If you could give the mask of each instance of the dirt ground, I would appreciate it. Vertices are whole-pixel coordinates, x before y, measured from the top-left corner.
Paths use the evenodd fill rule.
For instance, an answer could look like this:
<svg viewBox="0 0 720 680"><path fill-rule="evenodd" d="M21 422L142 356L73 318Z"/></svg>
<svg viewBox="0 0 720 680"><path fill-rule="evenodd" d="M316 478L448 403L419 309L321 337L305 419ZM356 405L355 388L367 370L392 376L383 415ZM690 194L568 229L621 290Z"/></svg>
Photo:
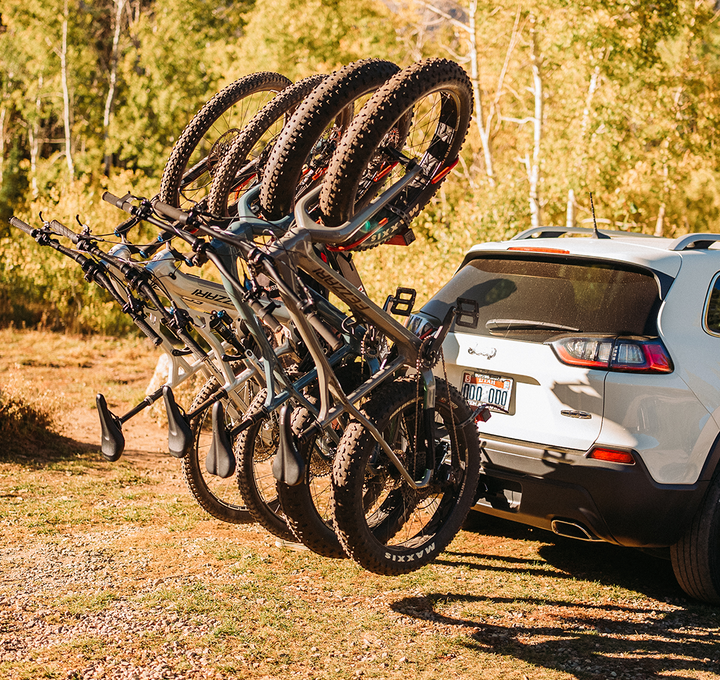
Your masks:
<svg viewBox="0 0 720 680"><path fill-rule="evenodd" d="M720 678L720 610L687 599L677 587L669 563L635 551L567 540L513 524L476 517L435 563L407 576L392 578L368 574L348 560L330 560L282 546L255 525L228 525L206 517L185 488L178 461L166 454L166 430L144 413L124 427L128 447L119 462L110 465L99 456L95 394L101 390L116 413L142 399L158 355L142 341L95 338L0 330L0 388L22 393L55 410L62 434L71 442L64 454L36 452L0 461L0 678L173 678L440 678L579 679Z"/></svg>

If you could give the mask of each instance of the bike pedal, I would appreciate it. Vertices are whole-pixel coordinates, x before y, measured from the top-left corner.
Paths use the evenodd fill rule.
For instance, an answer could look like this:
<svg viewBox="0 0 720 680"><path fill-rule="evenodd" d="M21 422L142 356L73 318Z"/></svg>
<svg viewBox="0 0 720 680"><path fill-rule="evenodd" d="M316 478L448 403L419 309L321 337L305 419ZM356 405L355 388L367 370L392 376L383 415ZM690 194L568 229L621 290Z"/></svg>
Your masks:
<svg viewBox="0 0 720 680"><path fill-rule="evenodd" d="M272 472L277 481L292 486L299 485L305 479L306 463L297 448L291 428L291 419L292 409L286 403L281 409L279 426L280 434L279 446L273 462Z"/></svg>
<svg viewBox="0 0 720 680"><path fill-rule="evenodd" d="M178 458L183 458L192 444L193 438L191 429L175 400L172 390L168 385L163 388L163 395L168 421L168 448L171 455Z"/></svg>
<svg viewBox="0 0 720 680"><path fill-rule="evenodd" d="M402 316L410 316L416 299L416 292L413 288L398 287L394 296L388 297L385 306L385 310L395 315Z"/></svg>
<svg viewBox="0 0 720 680"><path fill-rule="evenodd" d="M412 229L408 228L403 231L395 235L385 242L385 245L408 246L416 240L416 237Z"/></svg>
<svg viewBox="0 0 720 680"><path fill-rule="evenodd" d="M206 459L206 468L208 473L224 479L231 477L234 473L236 468L236 461L232 449L232 443L225 422L225 409L219 400L213 405L212 416L212 441Z"/></svg>
<svg viewBox="0 0 720 680"><path fill-rule="evenodd" d="M125 441L122 431L122 424L118 417L113 414L109 409L105 397L101 394L97 394L96 399L96 403L101 425L102 432L101 445L101 453L109 462L116 462L124 451Z"/></svg>

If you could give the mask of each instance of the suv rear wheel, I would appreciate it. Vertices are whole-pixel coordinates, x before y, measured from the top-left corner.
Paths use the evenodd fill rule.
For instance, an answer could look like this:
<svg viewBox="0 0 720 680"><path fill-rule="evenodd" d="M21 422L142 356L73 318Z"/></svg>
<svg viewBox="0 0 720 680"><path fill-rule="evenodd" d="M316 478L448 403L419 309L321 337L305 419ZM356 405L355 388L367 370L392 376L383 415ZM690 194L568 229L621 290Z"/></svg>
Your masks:
<svg viewBox="0 0 720 680"><path fill-rule="evenodd" d="M682 589L689 595L699 600L720 605L720 472L716 472L705 497L685 534L671 549L671 558L674 573Z"/></svg>

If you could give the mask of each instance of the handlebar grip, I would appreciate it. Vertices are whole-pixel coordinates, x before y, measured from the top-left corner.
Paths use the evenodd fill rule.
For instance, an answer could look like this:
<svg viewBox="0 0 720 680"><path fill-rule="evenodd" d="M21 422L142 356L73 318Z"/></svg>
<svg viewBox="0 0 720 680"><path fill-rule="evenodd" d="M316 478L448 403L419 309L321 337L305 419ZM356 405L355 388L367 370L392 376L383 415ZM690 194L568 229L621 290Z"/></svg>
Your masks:
<svg viewBox="0 0 720 680"><path fill-rule="evenodd" d="M128 192L124 197L120 198L109 192L105 191L102 196L103 200L131 214L134 207L130 200L128 200L131 195Z"/></svg>
<svg viewBox="0 0 720 680"><path fill-rule="evenodd" d="M12 216L9 221L10 225L19 229L32 237L34 231L36 230L26 223L18 218L14 216Z"/></svg>
<svg viewBox="0 0 720 680"><path fill-rule="evenodd" d="M124 221L115 228L115 235L122 235L126 233L131 229L138 224L140 220L137 217L133 216Z"/></svg>
<svg viewBox="0 0 720 680"><path fill-rule="evenodd" d="M60 235L64 236L69 239L72 243L77 244L80 240L79 235L56 220L52 220L49 224L51 230Z"/></svg>
<svg viewBox="0 0 720 680"><path fill-rule="evenodd" d="M152 341L155 346L162 344L162 339L149 324L145 321L139 316L135 316L133 320L137 327Z"/></svg>
<svg viewBox="0 0 720 680"><path fill-rule="evenodd" d="M153 208L159 213L169 218L178 222L183 225L187 225L190 215L178 208L169 205L158 200L153 202Z"/></svg>

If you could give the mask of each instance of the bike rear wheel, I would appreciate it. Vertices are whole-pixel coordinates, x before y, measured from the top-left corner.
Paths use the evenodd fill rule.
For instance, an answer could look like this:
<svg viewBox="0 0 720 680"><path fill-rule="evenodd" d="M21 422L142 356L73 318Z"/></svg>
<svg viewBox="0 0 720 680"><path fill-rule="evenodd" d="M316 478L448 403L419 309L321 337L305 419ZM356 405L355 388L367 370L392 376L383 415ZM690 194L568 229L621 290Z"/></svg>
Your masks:
<svg viewBox="0 0 720 680"><path fill-rule="evenodd" d="M432 481L425 489L414 489L403 478L369 432L359 423L349 424L339 446L333 470L333 510L336 533L347 554L371 572L388 575L409 573L431 562L450 542L460 528L473 502L478 482L480 461L478 435L467 404L458 391L443 380L437 380L435 458ZM414 443L423 429L418 420L422 413L422 404L418 404L417 385L415 379L401 378L386 384L373 393L363 409L414 478L422 475L426 461L420 461ZM382 480L382 490L368 507L366 490L374 478Z"/></svg>
<svg viewBox="0 0 720 680"><path fill-rule="evenodd" d="M237 485L248 509L254 520L275 536L287 541L294 541L295 538L287 523L280 505L277 489L277 484L272 472L272 465L279 441L278 412L273 412L244 431L238 437L234 448L238 462L237 473ZM266 397L266 389L259 392L246 412L245 418L262 412Z"/></svg>
<svg viewBox="0 0 720 680"><path fill-rule="evenodd" d="M405 175L405 165L420 164L421 172L364 230L357 242L342 249L364 250L382 244L407 227L410 221L430 200L457 159L468 129L473 105L472 86L465 71L454 62L443 59L429 59L412 65L394 76L377 92L353 121L331 161L319 196L320 208L324 223L329 226L337 226L349 220L385 187L392 184ZM388 135L399 122L411 114L413 119L400 147L403 158L395 152L395 144L388 144ZM383 155L385 163L378 163Z"/></svg>
<svg viewBox="0 0 720 680"><path fill-rule="evenodd" d="M305 477L300 484L294 486L278 483L278 494L289 526L296 539L317 554L331 558L345 558L346 555L334 531L332 509L332 486L331 473L337 444L324 433L308 442L301 453L307 462ZM292 429L298 435L313 422L313 417L307 409L300 408L293 414Z"/></svg>
<svg viewBox="0 0 720 680"><path fill-rule="evenodd" d="M204 411L192 420L191 425L193 436L193 445L182 460L182 472L189 490L201 508L213 517L222 521L239 524L250 523L254 520L243 499L234 477L223 479L209 473L206 468L206 459L212 438L211 408ZM191 405L191 411L208 399L220 387L216 379L210 379L195 396ZM245 385L243 399L246 403L252 400L253 384L249 380Z"/></svg>
<svg viewBox="0 0 720 680"><path fill-rule="evenodd" d="M162 202L187 210L208 195L215 170L234 139L251 118L279 92L293 83L280 73L262 72L246 76L232 83L213 96L197 113L184 129L173 148L163 171L159 198Z"/></svg>
<svg viewBox="0 0 720 680"><path fill-rule="evenodd" d="M338 444L349 419L347 414L342 414L327 431L320 433L304 444L301 454L307 463L305 479L299 484L294 486L278 483L278 492L288 524L296 538L314 552L323 556L333 558L345 558L346 554L335 533L332 506L332 479L331 475ZM336 368L335 373L346 393L350 392L360 385L367 376L366 365L356 361ZM307 408L300 407L292 414L292 432L298 436L314 422L314 417ZM370 504L380 492L374 487L365 491L365 503ZM307 395L308 400L316 405L318 400L316 396Z"/></svg>

